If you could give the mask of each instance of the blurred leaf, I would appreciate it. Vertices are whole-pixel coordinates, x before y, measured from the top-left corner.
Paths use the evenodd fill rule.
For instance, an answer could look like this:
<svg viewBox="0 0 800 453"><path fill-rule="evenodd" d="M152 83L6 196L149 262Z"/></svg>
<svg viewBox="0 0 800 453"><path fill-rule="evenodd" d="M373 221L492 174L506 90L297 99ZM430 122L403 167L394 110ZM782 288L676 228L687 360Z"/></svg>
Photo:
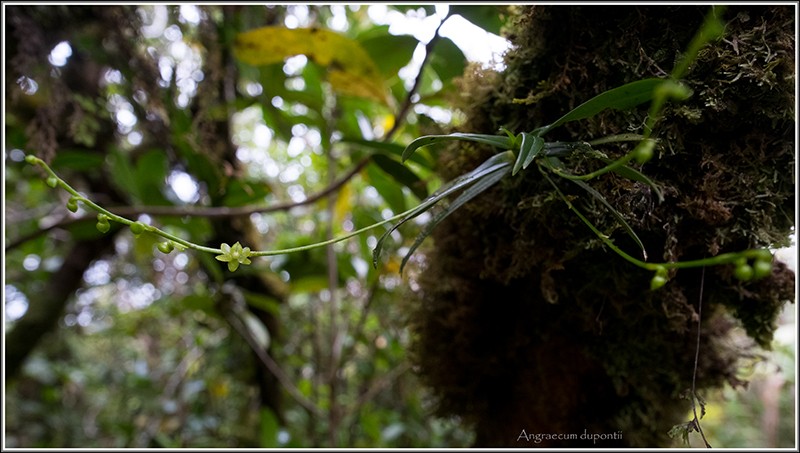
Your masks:
<svg viewBox="0 0 800 453"><path fill-rule="evenodd" d="M429 60L431 66L435 71L443 83L462 75L466 66L467 61L461 49L457 46L448 38L441 38L434 46L432 54Z"/></svg>
<svg viewBox="0 0 800 453"><path fill-rule="evenodd" d="M139 185L136 177L136 173L127 156L114 147L108 157L108 161L110 168L112 182L115 186L130 197L134 203L141 203L142 199L139 189Z"/></svg>
<svg viewBox="0 0 800 453"><path fill-rule="evenodd" d="M251 292L241 288L240 289L247 304L259 309L277 316L280 310L280 303L277 299L261 294Z"/></svg>
<svg viewBox="0 0 800 453"><path fill-rule="evenodd" d="M397 76L398 71L409 63L417 46L420 42L412 36L406 35L392 35L388 33L388 26L374 27L375 32L373 32L368 35L363 34L358 38L361 45L375 63L385 79L389 79Z"/></svg>
<svg viewBox="0 0 800 453"><path fill-rule="evenodd" d="M337 196L334 208L334 217L333 221L335 225L341 225L348 215L353 209L353 191L350 183L348 183L341 187Z"/></svg>
<svg viewBox="0 0 800 453"><path fill-rule="evenodd" d="M269 347L271 341L271 337L270 333L264 324L250 311L242 310L240 314L242 322L246 325L253 339L258 343L259 347L265 350Z"/></svg>
<svg viewBox="0 0 800 453"><path fill-rule="evenodd" d="M226 206L240 206L252 204L258 204L264 202L264 197L272 192L270 187L267 183L251 182L236 179L229 181L223 203Z"/></svg>
<svg viewBox="0 0 800 453"><path fill-rule="evenodd" d="M188 310L194 310L201 311L213 316L217 316L216 310L214 307L214 300L208 295L191 294L184 297L180 300L180 305Z"/></svg>
<svg viewBox="0 0 800 453"><path fill-rule="evenodd" d="M138 187L138 193L141 198L141 202L147 205L162 205L169 204L165 198L162 192L166 182L167 168L168 166L166 156L162 150L151 150L140 156L136 162L136 169L135 176Z"/></svg>
<svg viewBox="0 0 800 453"><path fill-rule="evenodd" d="M315 275L298 278L292 278L290 282L290 287L292 294L315 293L328 288L329 284L327 275Z"/></svg>
<svg viewBox="0 0 800 453"><path fill-rule="evenodd" d="M503 25L503 21L501 17L503 6L498 5L496 6L450 5L449 10L451 14L457 14L463 17L472 23L487 31L496 35L500 35L501 28Z"/></svg>
<svg viewBox="0 0 800 453"><path fill-rule="evenodd" d="M104 156L99 153L83 150L75 150L66 149L59 150L54 159L51 166L54 170L58 171L61 169L69 169L81 171L95 170L101 167L104 161Z"/></svg>
<svg viewBox="0 0 800 453"><path fill-rule="evenodd" d="M386 173L382 172L376 164L370 164L367 168L367 177L370 184L375 188L378 193L395 213L399 213L406 210L406 206L405 197L400 186L386 176Z"/></svg>
<svg viewBox="0 0 800 453"><path fill-rule="evenodd" d="M367 52L356 42L341 34L329 30L317 28L304 28L290 29L283 27L264 27L238 34L234 46L234 51L238 59L248 64L257 66L280 62L289 57L302 54L318 64L328 68L328 80L335 91L342 94L369 98L382 103L387 101L386 91L379 71Z"/></svg>
<svg viewBox="0 0 800 453"><path fill-rule="evenodd" d="M279 446L278 437L279 426L277 417L275 415L269 408L261 408L260 413L260 427L259 431L260 445L261 448L275 448Z"/></svg>
<svg viewBox="0 0 800 453"><path fill-rule="evenodd" d="M397 439L401 435L405 432L405 426L401 423L394 423L382 429L381 436L382 441L387 442L391 442Z"/></svg>
<svg viewBox="0 0 800 453"><path fill-rule="evenodd" d="M373 156L373 162L385 172L401 184L409 188L415 196L421 200L428 196L427 189L424 182L413 172L408 168L396 160L383 154L377 154Z"/></svg>
<svg viewBox="0 0 800 453"><path fill-rule="evenodd" d="M379 141L349 138L343 138L339 143L358 145L401 158L405 149L403 146L395 143L390 143ZM416 152L407 159L418 164L427 169L432 169L435 163L424 153Z"/></svg>

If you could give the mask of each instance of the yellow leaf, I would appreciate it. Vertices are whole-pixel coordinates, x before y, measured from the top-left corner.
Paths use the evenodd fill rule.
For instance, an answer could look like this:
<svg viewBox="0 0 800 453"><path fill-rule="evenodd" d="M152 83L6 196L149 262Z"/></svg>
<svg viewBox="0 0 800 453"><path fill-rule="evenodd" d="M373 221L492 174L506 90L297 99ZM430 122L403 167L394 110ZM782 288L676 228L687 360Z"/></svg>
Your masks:
<svg viewBox="0 0 800 453"><path fill-rule="evenodd" d="M341 94L372 99L387 105L387 94L381 75L375 64L363 48L355 41L333 31L317 28L304 28L290 29L283 27L263 27L238 34L234 46L234 52L237 58L244 63L256 66L282 62L289 57L303 54L312 61L328 69L328 80L334 90Z"/></svg>
<svg viewBox="0 0 800 453"><path fill-rule="evenodd" d="M336 200L334 211L334 225L341 225L342 223L352 210L353 206L352 201L352 189L350 184L345 184L341 189Z"/></svg>

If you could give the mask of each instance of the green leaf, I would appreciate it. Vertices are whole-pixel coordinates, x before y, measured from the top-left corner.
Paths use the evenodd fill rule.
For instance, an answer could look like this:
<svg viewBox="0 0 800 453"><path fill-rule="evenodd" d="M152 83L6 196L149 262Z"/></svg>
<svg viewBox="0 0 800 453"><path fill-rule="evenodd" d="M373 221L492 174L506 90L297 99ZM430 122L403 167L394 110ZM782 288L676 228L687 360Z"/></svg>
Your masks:
<svg viewBox="0 0 800 453"><path fill-rule="evenodd" d="M129 158L117 149L113 149L109 155L108 160L112 177L111 179L114 184L119 189L130 197L133 202L137 203L141 203L142 197L139 191L139 185L136 178L136 172L128 159Z"/></svg>
<svg viewBox="0 0 800 453"><path fill-rule="evenodd" d="M168 165L165 153L160 150L151 150L138 158L136 162L136 167L135 176L138 187L138 193L141 198L141 202L147 205L164 205L169 204L161 191L165 185Z"/></svg>
<svg viewBox="0 0 800 453"><path fill-rule="evenodd" d="M271 189L268 184L260 182L251 182L235 179L229 181L223 201L224 206L241 206L251 204L257 204L263 202L266 196L271 193Z"/></svg>
<svg viewBox="0 0 800 453"><path fill-rule="evenodd" d="M512 171L512 175L516 175L521 169L526 169L534 159L544 148L544 141L541 137L524 132L523 131L521 146L515 164Z"/></svg>
<svg viewBox="0 0 800 453"><path fill-rule="evenodd" d="M275 298L262 294L252 292L241 289L241 291L247 304L276 316L279 315L280 309L280 302Z"/></svg>
<svg viewBox="0 0 800 453"><path fill-rule="evenodd" d="M424 199L428 196L427 189L424 182L413 172L401 163L385 155L379 154L375 154L372 159L375 164L382 170L388 174L398 182L409 188L420 200Z"/></svg>
<svg viewBox="0 0 800 453"><path fill-rule="evenodd" d="M475 25L487 31L496 35L500 35L502 25L503 25L502 15L504 6L499 5L493 6L450 5L449 10L451 14L458 14Z"/></svg>
<svg viewBox="0 0 800 453"><path fill-rule="evenodd" d="M397 76L399 70L410 62L417 46L420 42L412 36L408 35L391 35L388 31L388 26L374 27L377 29L368 33L369 36L359 36L359 42L363 48L370 56L385 79L389 79Z"/></svg>
<svg viewBox="0 0 800 453"><path fill-rule="evenodd" d="M269 408L262 408L260 411L260 427L259 431L260 439L260 448L274 448L279 447L278 437L279 425L278 420L274 413Z"/></svg>
<svg viewBox="0 0 800 453"><path fill-rule="evenodd" d="M447 183L402 218L394 225L385 232L378 241L373 252L373 265L377 268L378 259L382 250L383 244L387 237L404 223L418 216L431 208L440 201L451 194L475 183L483 177L500 169L509 166L515 157L513 151L506 151L506 152L494 155L472 171L462 175Z"/></svg>
<svg viewBox="0 0 800 453"><path fill-rule="evenodd" d="M431 233L436 226L448 216L463 205L491 187L503 178L508 172L507 166L497 168L493 171L484 175L473 185L464 190L460 195L441 212L436 215L432 220L428 222L423 230L417 237L407 253L401 262L400 271L402 273L403 268L414 252Z"/></svg>
<svg viewBox="0 0 800 453"><path fill-rule="evenodd" d="M67 168L80 171L96 170L101 167L105 158L102 154L81 150L72 150L66 149L58 152L53 160L51 167L55 170Z"/></svg>
<svg viewBox="0 0 800 453"><path fill-rule="evenodd" d="M632 82L616 88L604 92L585 102L543 129L541 135L556 127L568 122L574 121L591 117L607 109L626 110L635 106L653 99L654 93L657 87L666 82L664 79L651 78Z"/></svg>
<svg viewBox="0 0 800 453"><path fill-rule="evenodd" d="M402 162L408 160L413 153L418 149L422 147L441 142L457 140L472 141L486 144L503 149L510 149L513 144L513 140L508 137L494 135L459 133L455 133L447 135L430 135L420 137L414 140L407 146L402 155Z"/></svg>
<svg viewBox="0 0 800 453"><path fill-rule="evenodd" d="M372 149L373 150L401 158L405 149L402 145L391 143L354 138L346 138L340 139L340 143L357 145ZM435 163L423 153L415 153L407 159L427 169L432 170Z"/></svg>
<svg viewBox="0 0 800 453"><path fill-rule="evenodd" d="M367 167L367 175L369 184L373 186L384 200L395 213L403 212L407 209L405 197L400 186L393 181L375 164L372 164Z"/></svg>
<svg viewBox="0 0 800 453"><path fill-rule="evenodd" d="M454 78L462 75L466 66L467 60L460 48L453 43L449 38L442 38L435 43L429 61L430 66L436 73L441 81L444 83Z"/></svg>
<svg viewBox="0 0 800 453"><path fill-rule="evenodd" d="M282 62L285 58L301 54L318 64L328 68L327 78L334 90L342 94L373 99L386 104L387 95L380 72L371 57L357 42L340 33L320 28L299 28L293 29L277 26L268 26L237 34L234 46L234 53L240 61L256 66Z"/></svg>

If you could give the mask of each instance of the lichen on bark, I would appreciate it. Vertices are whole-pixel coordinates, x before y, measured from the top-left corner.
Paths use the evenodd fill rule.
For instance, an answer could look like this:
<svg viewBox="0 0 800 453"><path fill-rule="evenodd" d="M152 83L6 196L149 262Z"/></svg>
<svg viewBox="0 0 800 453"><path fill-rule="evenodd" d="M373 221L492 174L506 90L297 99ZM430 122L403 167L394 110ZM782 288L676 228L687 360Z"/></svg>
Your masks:
<svg viewBox="0 0 800 453"><path fill-rule="evenodd" d="M679 397L692 386L701 269L685 269L672 274L669 284L657 291L649 291L650 274L616 256L570 211L533 166L456 211L434 231L434 245L428 249L413 311L414 355L424 381L436 392L440 414L457 415L476 429L476 446L656 447L670 445L669 428L684 421L690 402ZM664 189L663 203L646 185L608 174L589 182L623 215L644 242L652 261L691 260L749 248L786 245L794 226L794 9L790 6L736 6L725 11L725 37L704 47L683 81L694 91L690 100L668 106L653 135L660 140L655 158L640 169ZM468 118L458 131L493 134L502 126L517 132L534 130L601 92L644 77L666 77L701 24L709 8L701 6L521 6L507 35L515 47L505 57L506 68L500 73L476 68L464 75L459 106ZM728 341L735 327L742 326L756 346L769 347L781 307L794 299L794 273L778 262L768 278L744 283L734 279L732 265L706 268L697 385L699 390L740 383L736 376L740 362L753 348ZM611 134L641 131L647 112L645 107L627 112L610 111L588 120L568 124L548 135L548 139L589 140ZM496 151L459 142L440 152L439 173L448 179L471 170ZM616 227L614 216L566 181L558 186L624 250L636 248ZM544 440L538 444L518 440L523 429L530 433L622 433L600 445L580 440ZM566 161L575 171L587 171L593 163L575 159ZM629 147L604 148L610 157L621 156Z"/></svg>

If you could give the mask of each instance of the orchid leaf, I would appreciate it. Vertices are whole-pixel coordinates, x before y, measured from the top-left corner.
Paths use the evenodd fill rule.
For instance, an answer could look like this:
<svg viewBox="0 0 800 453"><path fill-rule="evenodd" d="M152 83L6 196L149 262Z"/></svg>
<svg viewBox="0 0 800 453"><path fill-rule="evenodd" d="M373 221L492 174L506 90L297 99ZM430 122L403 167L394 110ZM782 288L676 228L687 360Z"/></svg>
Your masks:
<svg viewBox="0 0 800 453"><path fill-rule="evenodd" d="M451 203L442 211L437 214L433 219L428 222L421 233L419 234L401 262L400 271L402 273L404 266L416 250L432 232L437 225L448 216L463 205L488 189L494 185L508 173L508 164L497 167L492 171L484 175L470 187L466 189Z"/></svg>
<svg viewBox="0 0 800 453"><path fill-rule="evenodd" d="M511 150L506 152L494 155L473 170L456 178L444 185L433 194L424 200L414 209L410 211L380 237L373 252L373 265L377 267L378 260L383 247L384 241L398 228L403 224L430 209L437 203L453 193L475 183L485 176L509 165L514 158L514 154Z"/></svg>
<svg viewBox="0 0 800 453"><path fill-rule="evenodd" d="M497 147L503 149L510 149L514 143L509 137L481 134L454 133L447 135L430 135L420 137L414 140L407 146L402 155L403 162L413 155L416 150L422 147L437 143L448 141L459 140L470 141L482 143Z"/></svg>
<svg viewBox="0 0 800 453"><path fill-rule="evenodd" d="M653 99L656 89L667 80L662 79L650 78L632 82L604 92L585 102L544 128L541 135L565 123L583 119L591 117L607 109L626 110Z"/></svg>

